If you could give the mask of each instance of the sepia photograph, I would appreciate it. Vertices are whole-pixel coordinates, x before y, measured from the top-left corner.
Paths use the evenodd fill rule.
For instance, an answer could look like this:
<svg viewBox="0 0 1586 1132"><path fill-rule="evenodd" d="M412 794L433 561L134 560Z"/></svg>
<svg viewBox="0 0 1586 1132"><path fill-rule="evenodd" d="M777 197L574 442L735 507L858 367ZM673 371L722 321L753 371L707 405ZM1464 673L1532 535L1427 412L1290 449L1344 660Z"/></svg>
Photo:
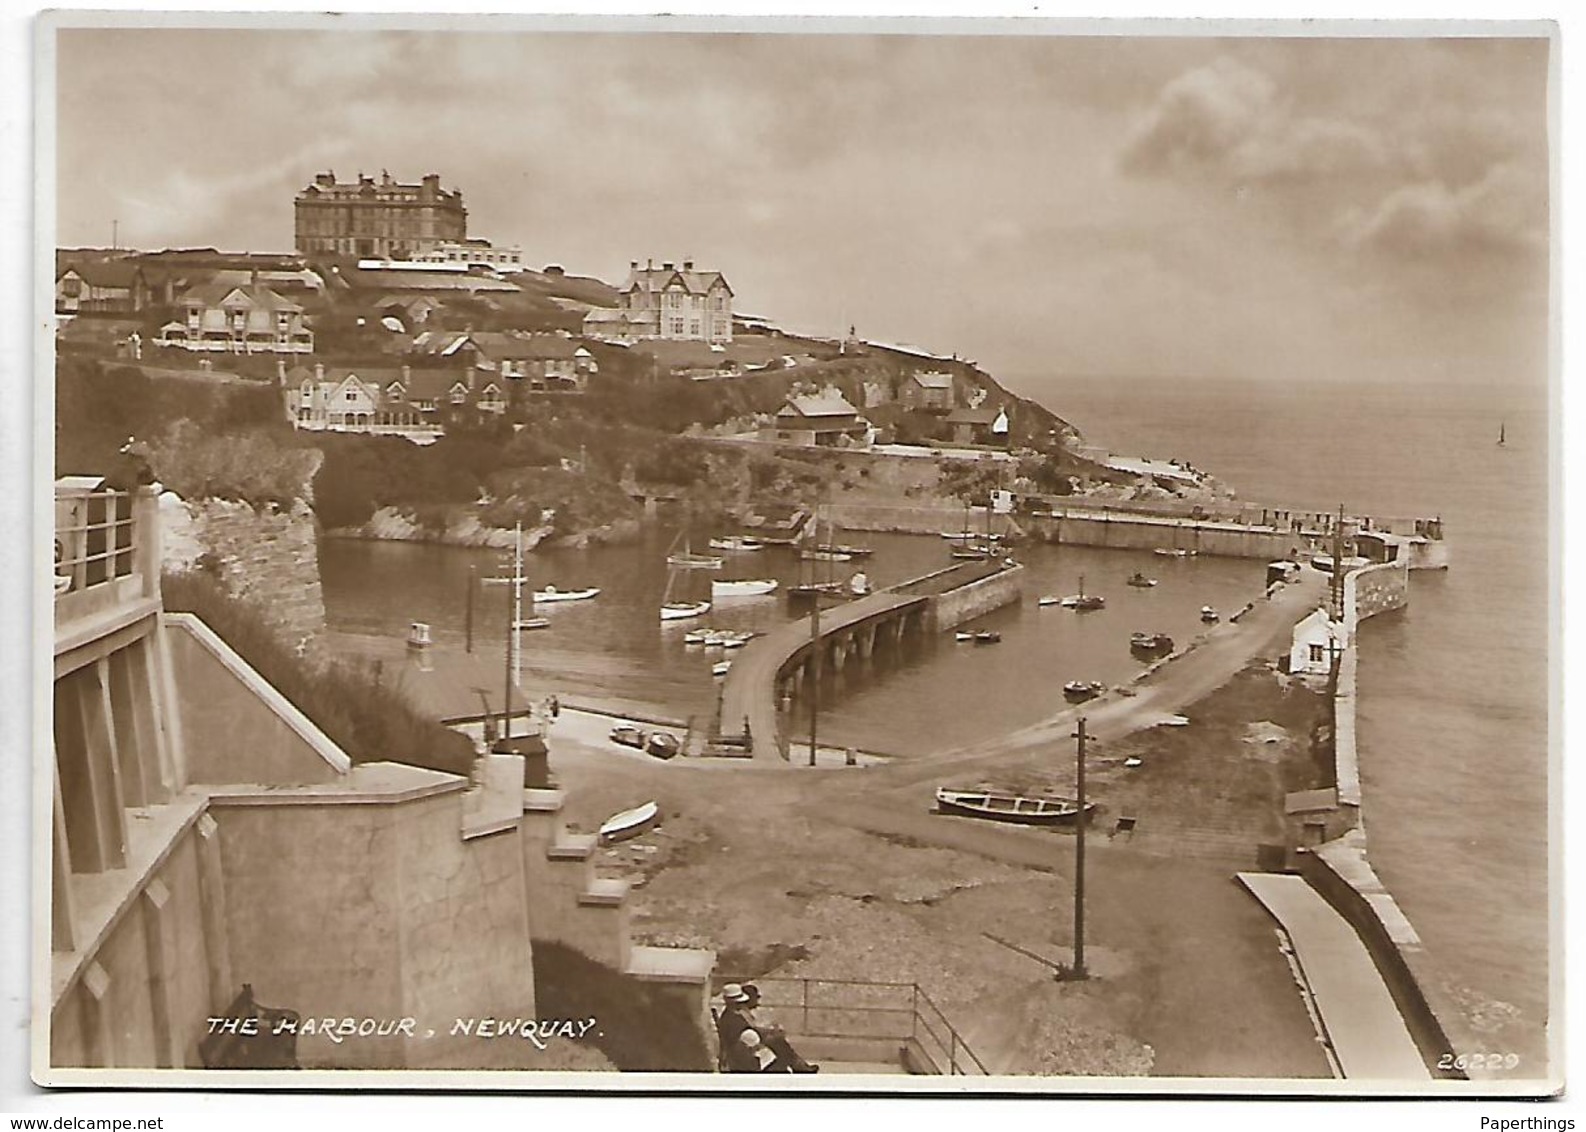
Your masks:
<svg viewBox="0 0 1586 1132"><path fill-rule="evenodd" d="M48 1089L509 1091L1543 1098L1562 1090L1557 26L1534 22L1157 23L1026 19L222 15L53 11L34 27L35 212L31 1078Z"/></svg>

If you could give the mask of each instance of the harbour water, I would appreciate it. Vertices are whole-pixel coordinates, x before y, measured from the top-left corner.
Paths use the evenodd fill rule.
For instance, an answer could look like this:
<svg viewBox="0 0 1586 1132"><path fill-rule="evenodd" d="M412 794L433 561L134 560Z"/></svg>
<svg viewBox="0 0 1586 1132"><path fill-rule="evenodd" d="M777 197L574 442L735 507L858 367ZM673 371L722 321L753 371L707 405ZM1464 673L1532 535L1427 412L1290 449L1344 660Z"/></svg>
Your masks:
<svg viewBox="0 0 1586 1132"><path fill-rule="evenodd" d="M1540 1074L1547 1012L1548 633L1546 400L1544 390L1275 385L1213 381L1012 379L1009 387L1038 399L1115 453L1185 458L1260 503L1391 516L1442 514L1454 549L1450 572L1414 574L1410 609L1368 622L1362 632L1360 737L1372 862L1406 911L1492 1052L1517 1051ZM1036 720L1061 707L1060 686L1068 679L1122 680L1140 667L1127 648L1133 631L1164 632L1183 642L1199 631L1202 604L1233 612L1260 593L1263 563L1213 558L1169 560L1141 552L1030 546L1018 555L1028 568L1024 600L975 624L1002 633L1000 645L975 646L937 638L878 675L853 675L821 716L821 740L906 756L965 744ZM709 669L722 655L683 646L689 622L658 622L672 530L656 527L639 546L535 552L528 566L534 585L600 586L598 600L540 607L552 628L524 635L524 672L540 686L644 701L679 717L709 711L715 694ZM428 621L439 641L464 640L468 576L501 573L501 553L406 544L330 541L320 547L325 599L333 630L400 635L411 620ZM940 538L859 534L875 556L830 567L839 579L862 566L878 586L948 565L947 543ZM781 596L719 604L702 624L759 629L790 614ZM506 589L483 589L474 616L475 649L500 657L505 633ZM786 549L730 556L721 576L799 578L799 565ZM1075 593L1080 577L1108 606L1093 615L1037 606L1037 595ZM1137 570L1160 579L1154 589L1131 589L1124 580ZM708 586L708 573L682 576L698 593ZM1499 422L1506 424L1507 445L1496 446Z"/></svg>
<svg viewBox="0 0 1586 1132"><path fill-rule="evenodd" d="M1365 623L1361 631L1359 732L1365 821L1373 865L1411 920L1490 1052L1517 1052L1525 1075L1543 1072L1548 999L1549 643L1548 411L1545 387L1512 385L1482 387L1334 385L1148 380L1029 381L1009 383L1043 402L1112 451L1181 457L1217 476L1251 500L1397 516L1441 514L1454 555L1450 571L1413 573L1409 608Z"/></svg>

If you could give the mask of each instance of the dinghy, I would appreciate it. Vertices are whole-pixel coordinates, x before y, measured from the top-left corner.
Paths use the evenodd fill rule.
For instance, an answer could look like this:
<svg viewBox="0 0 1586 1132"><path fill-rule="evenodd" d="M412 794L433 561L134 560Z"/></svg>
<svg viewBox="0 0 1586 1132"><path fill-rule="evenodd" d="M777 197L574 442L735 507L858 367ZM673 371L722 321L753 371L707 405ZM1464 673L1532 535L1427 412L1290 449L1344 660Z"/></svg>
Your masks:
<svg viewBox="0 0 1586 1132"><path fill-rule="evenodd" d="M1075 822L1081 809L1076 800L1062 797L1017 795L982 791L968 791L942 787L937 789L936 796L939 812L1029 825L1053 825ZM1085 808L1087 814L1094 812L1094 803L1087 802Z"/></svg>
<svg viewBox="0 0 1586 1132"><path fill-rule="evenodd" d="M641 835L659 824L659 808L656 802L651 801L632 809L615 814L602 824L598 832L600 843L608 845Z"/></svg>

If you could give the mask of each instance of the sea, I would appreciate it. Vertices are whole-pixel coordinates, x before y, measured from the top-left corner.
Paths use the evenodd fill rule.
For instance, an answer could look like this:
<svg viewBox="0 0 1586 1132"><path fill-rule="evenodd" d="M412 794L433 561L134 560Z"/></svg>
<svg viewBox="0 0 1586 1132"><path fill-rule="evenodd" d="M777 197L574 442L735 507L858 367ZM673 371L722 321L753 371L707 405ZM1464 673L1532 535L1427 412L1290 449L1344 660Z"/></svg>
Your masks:
<svg viewBox="0 0 1586 1132"><path fill-rule="evenodd" d="M1007 387L1043 403L1112 453L1185 459L1258 504L1389 517L1442 517L1453 556L1450 570L1413 573L1409 608L1370 620L1361 629L1359 730L1365 823L1372 863L1419 933L1449 993L1466 1011L1486 1052L1519 1054L1519 1076L1543 1075L1550 991L1549 903L1550 669L1549 415L1546 388L1281 383L1255 380L1031 377L1004 377ZM963 746L1060 710L1067 679L1120 681L1141 665L1127 647L1131 631L1161 632L1183 641L1199 631L1202 605L1232 613L1261 592L1264 563L1214 558L1172 560L1137 551L1040 546L1019 550L1027 570L1025 599L970 626L1000 632L997 645L960 644L945 634L871 670L850 671L821 706L819 740L904 757ZM655 612L663 595L704 596L708 575L667 571L664 562L681 525L662 520L637 545L533 552L526 567L534 585L599 586L597 600L539 607L551 628L523 635L525 679L566 693L620 697L682 718L710 712L717 687L710 670L723 656L684 645L687 622L661 624ZM401 635L411 620L427 621L437 640L501 657L506 640L506 587L481 587L469 613L470 579L505 573L501 551L327 539L320 550L329 626L349 634ZM841 580L860 568L879 586L947 565L948 541L938 537L845 533L874 553L852 562L811 568L782 549L730 556L721 576L777 579L784 587L821 570ZM707 620L716 627L760 630L800 612L776 597L719 603ZM1105 596L1105 611L1080 615L1036 601L1081 591ZM1149 590L1124 584L1137 571L1158 579ZM710 531L692 531L696 551Z"/></svg>

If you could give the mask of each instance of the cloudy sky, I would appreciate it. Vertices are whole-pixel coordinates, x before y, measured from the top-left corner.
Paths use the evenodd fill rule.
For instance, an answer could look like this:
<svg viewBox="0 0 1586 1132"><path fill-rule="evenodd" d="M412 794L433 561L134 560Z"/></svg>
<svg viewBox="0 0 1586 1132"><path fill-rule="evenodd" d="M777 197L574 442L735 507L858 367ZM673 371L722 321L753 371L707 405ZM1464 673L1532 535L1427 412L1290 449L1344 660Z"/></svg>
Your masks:
<svg viewBox="0 0 1586 1132"><path fill-rule="evenodd" d="M854 323L862 335L972 356L1000 376L1091 374L1268 377L1275 380L1542 380L1546 365L1548 250L1547 41L835 35L687 35L118 29L61 31L58 49L59 244L107 244L114 218L125 245L290 249L293 195L319 171L441 177L465 193L471 234L522 246L527 261L621 281L631 258L692 259L728 274L740 308L806 331L834 334Z"/></svg>

